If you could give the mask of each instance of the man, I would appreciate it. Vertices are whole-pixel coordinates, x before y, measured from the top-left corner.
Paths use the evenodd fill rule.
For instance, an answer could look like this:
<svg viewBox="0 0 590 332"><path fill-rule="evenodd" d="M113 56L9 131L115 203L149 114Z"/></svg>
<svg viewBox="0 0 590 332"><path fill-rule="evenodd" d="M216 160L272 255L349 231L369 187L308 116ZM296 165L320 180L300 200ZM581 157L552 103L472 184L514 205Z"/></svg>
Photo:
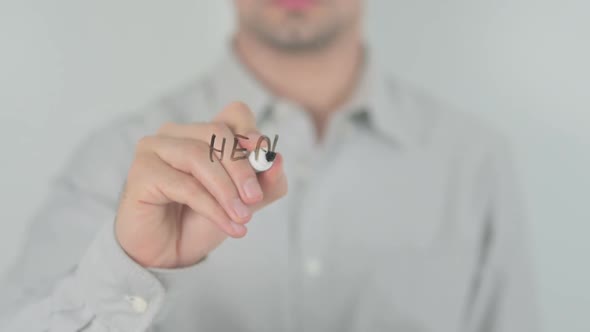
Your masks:
<svg viewBox="0 0 590 332"><path fill-rule="evenodd" d="M534 331L530 276L525 251L523 225L504 141L472 118L448 110L440 102L396 82L383 73L363 46L361 34L362 0L235 0L239 22L228 56L206 77L177 91L145 110L92 136L76 153L29 231L25 250L3 284L1 312L7 331ZM269 171L256 174L246 160L229 158L236 137L236 147L252 151L260 135L279 136L276 162ZM210 148L222 150L222 137L227 139L223 157L218 151L210 162ZM210 147L212 134L217 142Z"/></svg>

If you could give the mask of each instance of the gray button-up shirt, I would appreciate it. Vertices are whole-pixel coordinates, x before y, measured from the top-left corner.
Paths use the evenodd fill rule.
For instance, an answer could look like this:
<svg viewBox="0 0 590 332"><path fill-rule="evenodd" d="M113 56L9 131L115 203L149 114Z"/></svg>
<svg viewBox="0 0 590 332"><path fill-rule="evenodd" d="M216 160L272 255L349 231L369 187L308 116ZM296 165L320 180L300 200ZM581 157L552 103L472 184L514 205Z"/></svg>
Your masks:
<svg viewBox="0 0 590 332"><path fill-rule="evenodd" d="M57 180L48 200L31 224L22 254L1 284L0 309L2 331L415 331L518 332L535 331L531 281L521 210L510 160L503 138L471 116L450 110L441 102L386 75L373 60L369 60L355 96L334 117L322 142L316 143L312 120L300 105L274 97L258 84L230 51L216 68L202 79L188 85L135 114L95 133L79 148ZM257 213L250 224L246 238L227 240L198 265L176 270L144 269L129 258L114 239L113 226L117 202L138 138L154 133L163 122L208 121L229 102L243 100L255 111L261 132L272 138L278 133L277 151L283 153L290 188L288 196Z"/></svg>

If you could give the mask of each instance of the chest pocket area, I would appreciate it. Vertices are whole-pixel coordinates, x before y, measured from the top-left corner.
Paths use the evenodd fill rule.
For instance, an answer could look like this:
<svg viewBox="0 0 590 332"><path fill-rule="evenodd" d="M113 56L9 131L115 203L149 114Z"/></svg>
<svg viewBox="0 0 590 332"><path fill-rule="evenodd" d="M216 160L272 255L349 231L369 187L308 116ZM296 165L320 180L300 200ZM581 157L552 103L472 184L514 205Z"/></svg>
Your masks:
<svg viewBox="0 0 590 332"><path fill-rule="evenodd" d="M444 187L445 176L435 169L430 169L427 162L411 162L405 159L396 160L395 156L383 156L369 164L364 163L369 156L360 156L359 159L342 158L331 163L331 167L318 176L309 185L308 195L303 205L305 234L334 246L350 247L375 253L395 249L425 250L431 246L440 232L446 215Z"/></svg>
<svg viewBox="0 0 590 332"><path fill-rule="evenodd" d="M459 328L472 280L472 268L473 254L466 243L450 241L446 243L444 226L445 222L444 177L436 171L409 169L410 165L399 162L392 169L392 162L375 163L371 169L362 168L363 164L352 161L350 167L338 167L327 173L316 183L307 198L303 217L305 248L326 258L327 270L322 283L322 289L331 289L333 294L339 291L348 295L337 294L336 297L354 301L353 308L343 317L349 324L351 331L453 331ZM418 163L417 167L427 167L428 163ZM344 190L334 191L335 184ZM363 174L355 174L355 170L362 170Z"/></svg>
<svg viewBox="0 0 590 332"><path fill-rule="evenodd" d="M397 250L374 258L366 267L360 288L355 318L351 325L355 327L353 331L456 331L460 330L472 280L468 254L447 248L434 253L429 251Z"/></svg>

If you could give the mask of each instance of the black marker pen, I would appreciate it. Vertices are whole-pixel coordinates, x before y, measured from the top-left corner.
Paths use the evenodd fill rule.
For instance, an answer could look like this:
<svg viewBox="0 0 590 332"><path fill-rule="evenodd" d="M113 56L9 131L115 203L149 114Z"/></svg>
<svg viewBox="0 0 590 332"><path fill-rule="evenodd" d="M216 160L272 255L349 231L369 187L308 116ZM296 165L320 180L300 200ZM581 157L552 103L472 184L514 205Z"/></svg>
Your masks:
<svg viewBox="0 0 590 332"><path fill-rule="evenodd" d="M263 172L271 168L273 164L276 157L276 153L272 151L269 151L261 147L259 152L258 150L258 158L256 158L256 150L250 152L248 159L251 165L257 173L259 172Z"/></svg>

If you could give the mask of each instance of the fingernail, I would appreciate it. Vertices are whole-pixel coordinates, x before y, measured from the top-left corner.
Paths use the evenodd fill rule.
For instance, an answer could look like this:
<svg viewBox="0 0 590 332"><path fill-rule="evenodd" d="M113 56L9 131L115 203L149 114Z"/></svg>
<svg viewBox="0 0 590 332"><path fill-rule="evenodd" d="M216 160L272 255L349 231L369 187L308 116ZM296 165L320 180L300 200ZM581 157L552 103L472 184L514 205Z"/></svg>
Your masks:
<svg viewBox="0 0 590 332"><path fill-rule="evenodd" d="M239 218L243 219L248 217L250 213L250 209L238 198L236 198L233 203L233 207L234 211Z"/></svg>
<svg viewBox="0 0 590 332"><path fill-rule="evenodd" d="M261 197L263 193L261 188L256 178L250 178L245 181L243 188L245 194L247 198L252 199L256 199Z"/></svg>
<svg viewBox="0 0 590 332"><path fill-rule="evenodd" d="M233 229L236 233L240 233L240 234L244 231L246 227L243 225L236 223L232 221L230 221L230 223Z"/></svg>

